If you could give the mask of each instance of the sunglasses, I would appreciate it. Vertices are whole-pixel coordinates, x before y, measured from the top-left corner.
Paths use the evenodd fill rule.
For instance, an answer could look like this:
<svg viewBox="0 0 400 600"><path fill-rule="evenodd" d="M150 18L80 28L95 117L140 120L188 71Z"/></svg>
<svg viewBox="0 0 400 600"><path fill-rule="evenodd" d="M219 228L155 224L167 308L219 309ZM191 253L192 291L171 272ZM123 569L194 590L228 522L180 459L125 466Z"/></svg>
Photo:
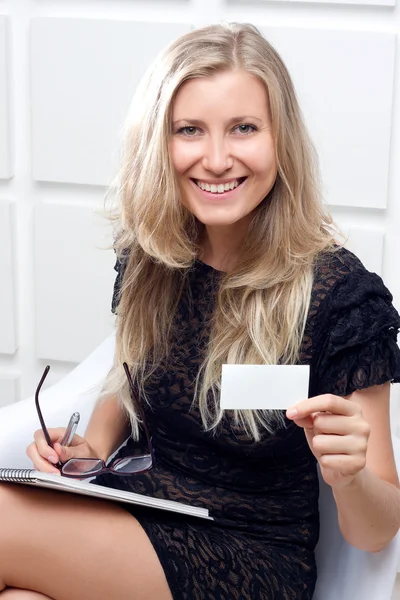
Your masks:
<svg viewBox="0 0 400 600"><path fill-rule="evenodd" d="M137 412L140 416L146 438L148 451L144 454L133 456L129 456L113 460L108 466L102 459L92 458L74 458L70 459L64 463L58 463L56 466L60 471L63 476L73 478L86 478L96 476L107 472L122 476L142 473L148 471L153 467L155 458L153 447L143 408L136 397L132 380L127 364L124 361L123 365L128 381L131 398ZM45 379L50 369L49 364L45 369L36 391L35 396L35 402L40 424L47 442L50 447L54 449L54 446L49 434L43 418L39 403L39 393Z"/></svg>

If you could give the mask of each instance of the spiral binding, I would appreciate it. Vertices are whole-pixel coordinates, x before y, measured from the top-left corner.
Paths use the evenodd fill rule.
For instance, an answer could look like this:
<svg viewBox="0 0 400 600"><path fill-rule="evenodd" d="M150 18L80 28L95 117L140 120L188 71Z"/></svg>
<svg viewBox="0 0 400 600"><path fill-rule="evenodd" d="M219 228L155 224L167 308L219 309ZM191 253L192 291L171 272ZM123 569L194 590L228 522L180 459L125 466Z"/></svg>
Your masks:
<svg viewBox="0 0 400 600"><path fill-rule="evenodd" d="M5 481L11 482L24 483L32 481L31 474L33 469L18 469L4 468L0 468L0 480Z"/></svg>

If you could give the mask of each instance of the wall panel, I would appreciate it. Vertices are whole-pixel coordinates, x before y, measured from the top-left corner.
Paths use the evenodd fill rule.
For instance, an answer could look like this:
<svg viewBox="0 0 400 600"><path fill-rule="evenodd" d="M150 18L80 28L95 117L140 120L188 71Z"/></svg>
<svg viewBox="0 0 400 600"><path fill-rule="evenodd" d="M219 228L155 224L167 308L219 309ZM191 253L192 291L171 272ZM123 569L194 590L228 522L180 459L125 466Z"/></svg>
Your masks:
<svg viewBox="0 0 400 600"><path fill-rule="evenodd" d="M13 249L16 223L15 206L10 202L0 201L0 310L0 354L14 354L17 349L16 316L17 307L16 302L15 288L16 274L15 270L16 266L13 256Z"/></svg>
<svg viewBox="0 0 400 600"><path fill-rule="evenodd" d="M19 376L15 375L6 375L2 373L0 375L0 408L14 402L20 400L20 380Z"/></svg>
<svg viewBox="0 0 400 600"><path fill-rule="evenodd" d="M395 36L388 33L291 28L261 27L264 34L280 53L292 77L307 124L319 154L324 184L326 201L331 205L370 208L385 208L387 204L392 112L395 47Z"/></svg>
<svg viewBox="0 0 400 600"><path fill-rule="evenodd" d="M191 29L189 25L165 23L143 23L105 20L40 18L32 20L31 33L32 103L32 125L33 175L36 180L106 185L114 174L117 159L118 135L119 128L125 117L136 85L150 62L165 45L181 34Z"/></svg>
<svg viewBox="0 0 400 600"><path fill-rule="evenodd" d="M396 0L258 0L259 3L277 2L281 3L292 2L297 2L316 4L332 4L345 5L372 6L396 6ZM229 0L227 1L233 4L242 4L246 2L246 0Z"/></svg>
<svg viewBox="0 0 400 600"><path fill-rule="evenodd" d="M95 215L92 207L51 204L39 204L35 210L35 291L36 313L36 352L38 358L75 362L79 362L93 350L112 330L114 319L110 311L113 284L115 275L114 266L114 254L112 250L101 250L112 242L109 230L102 219Z"/></svg>
<svg viewBox="0 0 400 600"><path fill-rule="evenodd" d="M352 252L358 256L368 270L377 273L378 275L382 275L383 264L384 232L365 228L357 228L351 227L349 230L349 239L346 245Z"/></svg>
<svg viewBox="0 0 400 600"><path fill-rule="evenodd" d="M8 179L13 175L13 171L11 151L11 116L10 101L12 96L10 88L11 55L10 50L9 34L10 25L8 17L0 15L0 179Z"/></svg>

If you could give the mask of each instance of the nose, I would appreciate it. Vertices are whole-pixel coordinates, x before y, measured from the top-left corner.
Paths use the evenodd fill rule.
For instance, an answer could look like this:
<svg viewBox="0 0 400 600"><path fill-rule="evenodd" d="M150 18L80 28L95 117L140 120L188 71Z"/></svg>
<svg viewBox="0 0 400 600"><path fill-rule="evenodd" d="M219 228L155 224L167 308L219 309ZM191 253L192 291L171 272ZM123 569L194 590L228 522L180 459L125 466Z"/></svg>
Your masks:
<svg viewBox="0 0 400 600"><path fill-rule="evenodd" d="M210 136L204 147L204 152L202 162L203 166L206 170L214 173L217 175L221 174L233 167L233 159L229 150L229 144L225 138L217 136Z"/></svg>

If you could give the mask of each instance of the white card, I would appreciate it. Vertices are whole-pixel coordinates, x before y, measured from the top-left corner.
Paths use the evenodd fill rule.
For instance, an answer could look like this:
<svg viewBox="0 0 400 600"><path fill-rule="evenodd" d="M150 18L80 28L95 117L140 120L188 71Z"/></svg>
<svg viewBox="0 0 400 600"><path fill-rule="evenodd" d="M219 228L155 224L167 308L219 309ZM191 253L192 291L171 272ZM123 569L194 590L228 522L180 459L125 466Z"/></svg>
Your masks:
<svg viewBox="0 0 400 600"><path fill-rule="evenodd" d="M309 365L255 365L223 364L222 371L220 405L222 409L271 409L285 410L292 404L308 398L309 376Z"/></svg>

